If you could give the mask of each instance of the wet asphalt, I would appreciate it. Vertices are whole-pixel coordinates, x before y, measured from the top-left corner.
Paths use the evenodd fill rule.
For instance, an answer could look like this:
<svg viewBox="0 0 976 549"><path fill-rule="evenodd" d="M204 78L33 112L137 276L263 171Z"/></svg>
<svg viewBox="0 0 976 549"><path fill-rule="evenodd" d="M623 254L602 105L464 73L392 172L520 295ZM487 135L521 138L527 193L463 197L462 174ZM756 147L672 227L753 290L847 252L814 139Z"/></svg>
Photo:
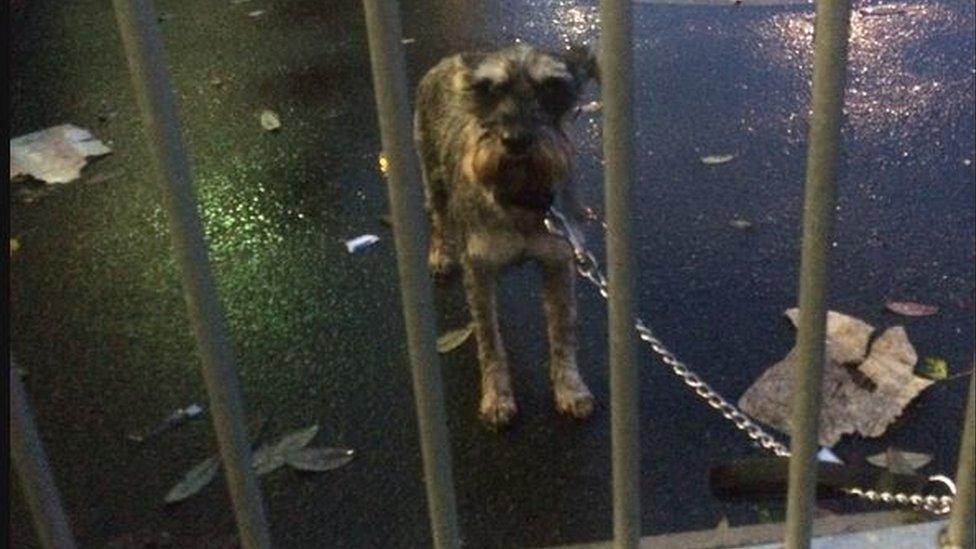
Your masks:
<svg viewBox="0 0 976 549"><path fill-rule="evenodd" d="M165 0L157 4L221 296L232 333L249 420L267 419L271 439L314 422L323 428L313 444L355 448L358 458L346 467L319 476L281 470L261 479L276 547L420 547L430 545L391 234L380 220L387 211L361 6L358 2ZM80 181L48 190L27 203L21 186L11 192L11 235L21 246L11 259L11 347L20 364L73 529L83 547L219 547L234 544L234 524L221 479L184 504L164 507L162 497L184 472L215 450L209 420L196 421L141 445L126 439L187 404L206 401L173 260L110 3L92 0L64 3L49 0L15 5L12 12L11 135L69 122L90 129L115 152L86 166ZM681 6L638 3L634 5L637 118L636 240L639 310L677 354L732 400L791 348L793 332L781 313L795 302L813 12L809 5ZM920 356L944 356L955 374L971 368L974 336L974 15L971 3L898 3L903 13L881 17L854 13L845 143L831 261L830 306L882 327L903 323ZM605 308L596 292L580 287L580 365L601 405L592 421L578 424L554 412L543 361L546 354L536 274L522 267L506 278L501 291L502 330L513 364L521 417L511 430L492 434L477 421L477 373L473 344L444 357L443 368L461 530L467 547L525 547L609 539L611 532ZM756 450L688 392L647 352L641 352L642 526L645 535L712 527L727 516L733 525L776 519L783 511L775 505L722 505L707 494L707 468L728 459L758 455ZM521 40L554 47L600 34L595 3L545 0L490 2L403 1L404 44L411 83L445 54ZM854 463L890 445L935 454L928 472L953 471L966 382L960 378L928 388L880 440L848 438L834 450ZM575 126L583 199L601 210L599 113L581 115ZM439 326L446 331L467 322L459 286L438 287ZM888 298L939 304L934 317L908 320L883 311ZM22 501L14 491L11 546L36 545ZM360 255L346 254L343 239L374 232L382 241ZM257 119L264 108L279 113L282 129L264 132ZM698 160L708 154L735 154L730 163L709 167ZM731 227L733 218L751 221L750 231ZM872 507L832 503L834 512ZM599 233L591 226L590 240L601 250Z"/></svg>

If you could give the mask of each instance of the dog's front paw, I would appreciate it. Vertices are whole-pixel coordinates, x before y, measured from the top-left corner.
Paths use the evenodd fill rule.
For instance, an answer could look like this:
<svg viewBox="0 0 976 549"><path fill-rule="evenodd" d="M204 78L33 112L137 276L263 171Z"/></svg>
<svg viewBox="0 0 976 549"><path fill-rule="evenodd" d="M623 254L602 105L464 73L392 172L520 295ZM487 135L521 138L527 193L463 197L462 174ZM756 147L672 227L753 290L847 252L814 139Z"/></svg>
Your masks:
<svg viewBox="0 0 976 549"><path fill-rule="evenodd" d="M428 266L432 274L437 277L447 277L455 271L457 267L457 263L451 255L445 244L439 239L431 240L428 256Z"/></svg>
<svg viewBox="0 0 976 549"><path fill-rule="evenodd" d="M514 418L517 412L517 409L514 397L510 392L505 393L501 393L494 391L489 391L482 395L480 406L480 415L483 421L490 427L494 429L499 429L508 426Z"/></svg>
<svg viewBox="0 0 976 549"><path fill-rule="evenodd" d="M578 419L586 419L592 414L595 408L595 399L586 385L577 373L558 376L554 382L554 388L556 407L559 412L570 415Z"/></svg>

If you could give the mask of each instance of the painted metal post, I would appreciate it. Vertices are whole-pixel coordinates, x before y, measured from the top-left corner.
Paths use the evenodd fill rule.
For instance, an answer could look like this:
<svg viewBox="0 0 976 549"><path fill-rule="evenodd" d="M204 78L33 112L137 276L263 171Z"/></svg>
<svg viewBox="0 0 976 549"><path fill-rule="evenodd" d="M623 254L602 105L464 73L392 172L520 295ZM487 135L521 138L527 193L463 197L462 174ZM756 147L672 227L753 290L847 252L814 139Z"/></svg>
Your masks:
<svg viewBox="0 0 976 549"><path fill-rule="evenodd" d="M972 548L976 543L976 535L974 535L974 514L976 514L976 460L974 456L976 452L976 375L971 375L970 384L962 434L956 478L957 493L955 497L948 532L949 547L956 549Z"/></svg>
<svg viewBox="0 0 976 549"><path fill-rule="evenodd" d="M426 266L426 250L427 232L418 159L412 144L411 113L401 40L402 34L398 4L392 0L364 0L374 88L383 149L389 161L389 190L403 308L411 367L432 535L436 548L459 547L459 540L450 451L444 406L439 357L437 353L432 286Z"/></svg>
<svg viewBox="0 0 976 549"><path fill-rule="evenodd" d="M607 216L608 316L611 405L612 469L614 517L614 546L618 548L636 548L640 537L640 447L638 423L639 405L639 379L636 357L636 341L633 331L633 299L634 279L632 271L631 216L634 145L632 22L630 0L600 0L602 26L600 63L604 123L603 132L605 167L605 200Z"/></svg>
<svg viewBox="0 0 976 549"><path fill-rule="evenodd" d="M270 547L270 537L261 496L252 468L244 410L234 365L234 359L208 258L208 254L189 165L182 141L173 94L154 12L150 0L113 0L119 29L122 39L136 96L149 142L151 156L160 184L163 206L167 213L175 257L182 272L183 290L196 340L221 457L242 543L248 549Z"/></svg>
<svg viewBox="0 0 976 549"><path fill-rule="evenodd" d="M48 463L42 445L28 400L27 394L11 360L9 373L10 379L10 417L9 421L10 453L13 467L21 485L23 493L33 518L36 532L42 546L46 549L72 549L76 546Z"/></svg>
<svg viewBox="0 0 976 549"><path fill-rule="evenodd" d="M799 297L800 313L797 338L798 366L793 384L792 419L792 441L787 502L786 547L792 549L810 547L815 488L822 381L825 354L827 258L830 242L841 133L843 98L846 76L850 6L850 0L818 0L816 10L812 104L806 174Z"/></svg>

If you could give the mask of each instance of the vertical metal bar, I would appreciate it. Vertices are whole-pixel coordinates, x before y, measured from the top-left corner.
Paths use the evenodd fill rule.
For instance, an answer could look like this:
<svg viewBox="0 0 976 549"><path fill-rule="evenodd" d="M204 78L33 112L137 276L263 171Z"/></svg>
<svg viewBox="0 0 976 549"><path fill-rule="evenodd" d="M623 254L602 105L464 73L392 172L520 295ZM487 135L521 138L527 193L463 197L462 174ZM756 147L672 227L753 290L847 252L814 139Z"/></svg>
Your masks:
<svg viewBox="0 0 976 549"><path fill-rule="evenodd" d="M35 529L42 546L46 549L73 549L75 544L67 518L63 510L53 476L46 458L29 403L27 395L11 358L10 373L10 447L12 463L34 521Z"/></svg>
<svg viewBox="0 0 976 549"><path fill-rule="evenodd" d="M364 0L374 87L383 149L389 161L389 190L403 308L410 358L431 528L435 546L439 548L459 547L459 540L451 461L444 407L439 357L437 353L432 288L426 265L426 223L424 218L422 189L418 160L412 145L411 115L401 39L402 34L398 4L393 0Z"/></svg>
<svg viewBox="0 0 976 549"><path fill-rule="evenodd" d="M816 11L812 105L807 161L800 277L799 281L798 366L793 385L792 440L787 506L786 547L792 549L809 547L810 543L816 474L816 460L825 348L826 308L825 304L827 260L831 230L840 142L847 59L850 0L818 0Z"/></svg>
<svg viewBox="0 0 976 549"><path fill-rule="evenodd" d="M631 215L634 145L632 74L633 70L631 0L600 0L602 27L600 63L604 126L603 131L605 166L605 199L607 218L608 316L611 406L612 470L614 517L614 546L618 548L636 548L640 537L640 462L640 448L638 424L639 380L636 358L636 341L633 335L633 294L634 282L632 270Z"/></svg>
<svg viewBox="0 0 976 549"><path fill-rule="evenodd" d="M113 0L119 29L122 39L136 96L149 142L152 161L159 180L163 205L167 213L175 257L181 269L184 294L200 357L221 457L242 543L245 548L270 548L270 540L262 499L252 468L244 410L234 366L234 360L211 270L190 169L182 141L175 105L161 40L150 0Z"/></svg>
<svg viewBox="0 0 976 549"><path fill-rule="evenodd" d="M976 460L974 456L976 452L976 375L971 375L970 384L963 428L961 435L961 445L956 477L957 492L953 505L948 532L949 546L954 549L970 548L976 545L976 538L973 521L976 510Z"/></svg>

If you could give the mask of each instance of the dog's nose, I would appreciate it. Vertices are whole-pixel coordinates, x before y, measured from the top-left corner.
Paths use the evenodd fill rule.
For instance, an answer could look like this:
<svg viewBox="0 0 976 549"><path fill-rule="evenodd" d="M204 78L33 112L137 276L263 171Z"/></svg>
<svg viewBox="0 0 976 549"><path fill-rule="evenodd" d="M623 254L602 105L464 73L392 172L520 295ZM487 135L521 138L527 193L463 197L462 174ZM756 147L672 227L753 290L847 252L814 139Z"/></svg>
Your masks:
<svg viewBox="0 0 976 549"><path fill-rule="evenodd" d="M524 130L510 130L504 132L501 136L502 143L508 152L515 154L524 154L534 142L534 137L531 132Z"/></svg>

